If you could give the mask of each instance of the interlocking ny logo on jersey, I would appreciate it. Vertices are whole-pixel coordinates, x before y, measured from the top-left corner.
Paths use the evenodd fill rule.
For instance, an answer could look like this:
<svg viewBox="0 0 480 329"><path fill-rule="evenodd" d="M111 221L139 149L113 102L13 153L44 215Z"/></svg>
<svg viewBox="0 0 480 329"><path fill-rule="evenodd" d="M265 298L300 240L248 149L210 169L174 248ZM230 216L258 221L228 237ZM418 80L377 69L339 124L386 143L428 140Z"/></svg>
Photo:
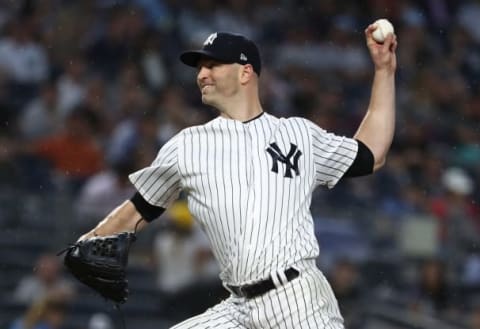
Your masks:
<svg viewBox="0 0 480 329"><path fill-rule="evenodd" d="M303 154L294 143L290 143L290 149L286 157L275 142L270 144L270 145L266 150L272 158L273 163L271 171L278 173L278 162L284 163L285 167L285 172L284 177L292 178L292 169L298 177L299 173L298 164L299 157ZM293 162L291 161L293 156Z"/></svg>

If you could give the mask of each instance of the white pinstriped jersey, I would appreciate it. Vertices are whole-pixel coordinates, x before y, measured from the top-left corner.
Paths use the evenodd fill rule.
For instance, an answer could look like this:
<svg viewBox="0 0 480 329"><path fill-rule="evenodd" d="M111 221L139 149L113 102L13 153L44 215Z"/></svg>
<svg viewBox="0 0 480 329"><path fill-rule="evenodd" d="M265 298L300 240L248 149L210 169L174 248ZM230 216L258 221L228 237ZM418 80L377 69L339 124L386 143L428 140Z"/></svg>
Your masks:
<svg viewBox="0 0 480 329"><path fill-rule="evenodd" d="M226 284L239 285L249 283L268 277L272 271L282 270L303 259L315 259L319 253L318 243L315 236L310 207L312 192L319 185L334 186L353 162L359 146L354 139L337 136L327 132L304 118L277 118L267 113L245 123L220 117L202 125L184 129L164 145L151 165L130 175L130 179L142 196L151 204L165 208L176 199L182 189L186 194L190 211L204 230L210 240L213 252L221 268L221 278Z"/></svg>

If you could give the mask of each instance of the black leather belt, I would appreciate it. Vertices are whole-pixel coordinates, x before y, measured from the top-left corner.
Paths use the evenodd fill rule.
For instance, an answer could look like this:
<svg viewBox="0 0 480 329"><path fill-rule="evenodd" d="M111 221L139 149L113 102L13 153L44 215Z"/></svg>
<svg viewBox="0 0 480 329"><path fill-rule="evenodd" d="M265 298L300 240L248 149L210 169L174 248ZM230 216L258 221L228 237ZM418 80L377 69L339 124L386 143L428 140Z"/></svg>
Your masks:
<svg viewBox="0 0 480 329"><path fill-rule="evenodd" d="M271 277L270 278L256 282L256 283L239 286L235 286L227 285L232 292L238 296L243 297L249 299L262 295L275 288L275 285ZM292 268L287 269L284 273L289 283L291 281L299 276L299 271L292 267Z"/></svg>

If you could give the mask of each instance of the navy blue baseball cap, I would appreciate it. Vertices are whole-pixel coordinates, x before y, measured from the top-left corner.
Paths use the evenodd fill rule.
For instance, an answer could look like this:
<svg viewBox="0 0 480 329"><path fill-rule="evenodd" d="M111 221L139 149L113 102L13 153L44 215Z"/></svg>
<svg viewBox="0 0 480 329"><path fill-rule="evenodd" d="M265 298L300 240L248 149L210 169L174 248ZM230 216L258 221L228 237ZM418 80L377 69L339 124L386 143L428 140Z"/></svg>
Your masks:
<svg viewBox="0 0 480 329"><path fill-rule="evenodd" d="M180 56L180 60L185 64L189 66L196 67L201 58L210 58L225 63L238 63L243 65L247 64L251 64L255 72L260 76L261 68L261 60L259 50L253 41L239 34L224 32L217 32L210 35L205 41L202 48L199 50L194 50L183 52Z"/></svg>

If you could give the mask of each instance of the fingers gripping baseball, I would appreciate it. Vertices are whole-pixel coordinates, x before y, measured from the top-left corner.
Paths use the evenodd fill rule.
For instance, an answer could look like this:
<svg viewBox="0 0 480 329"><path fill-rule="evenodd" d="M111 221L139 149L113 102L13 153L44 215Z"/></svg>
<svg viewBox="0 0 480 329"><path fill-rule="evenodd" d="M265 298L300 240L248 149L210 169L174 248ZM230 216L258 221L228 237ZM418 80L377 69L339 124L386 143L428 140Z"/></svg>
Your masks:
<svg viewBox="0 0 480 329"><path fill-rule="evenodd" d="M376 70L382 70L395 71L397 63L396 58L397 39L395 33L390 33L386 36L384 42L380 43L375 40L372 35L376 28L379 28L374 24L370 24L365 30L366 42L370 52Z"/></svg>

